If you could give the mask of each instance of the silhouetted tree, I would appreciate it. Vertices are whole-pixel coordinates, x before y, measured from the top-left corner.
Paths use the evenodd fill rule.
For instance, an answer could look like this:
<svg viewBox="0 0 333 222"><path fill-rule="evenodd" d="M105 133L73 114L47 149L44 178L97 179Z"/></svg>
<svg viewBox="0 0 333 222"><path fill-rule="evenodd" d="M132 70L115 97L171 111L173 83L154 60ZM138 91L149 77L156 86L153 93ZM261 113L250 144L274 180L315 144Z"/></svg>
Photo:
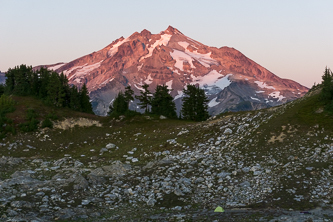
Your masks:
<svg viewBox="0 0 333 222"><path fill-rule="evenodd" d="M134 96L133 98L134 92L131 88L131 86L127 86L126 88L125 86L125 91L124 96L126 103L127 101L128 107L129 109L129 105L130 101L134 100Z"/></svg>
<svg viewBox="0 0 333 222"><path fill-rule="evenodd" d="M89 113L93 113L92 108L90 101L89 93L85 83L84 83L80 91L80 95L81 111L84 112Z"/></svg>
<svg viewBox="0 0 333 222"><path fill-rule="evenodd" d="M157 84L155 92L151 101L151 110L153 114L163 115L169 118L177 118L176 109L175 102L174 104L173 98L169 93L169 89L164 85L162 86Z"/></svg>
<svg viewBox="0 0 333 222"><path fill-rule="evenodd" d="M325 105L326 110L333 111L333 75L332 71L328 68L326 66L324 73L322 77L322 83L321 100L325 103L326 107Z"/></svg>
<svg viewBox="0 0 333 222"><path fill-rule="evenodd" d="M51 73L53 74L51 74L47 88L47 102L57 107L63 107L64 100L65 96L64 88L61 84L61 82L58 74L54 72Z"/></svg>
<svg viewBox="0 0 333 222"><path fill-rule="evenodd" d="M31 66L21 65L7 71L6 76L6 83L4 87L4 93L22 96L30 95L41 99L48 104L58 107L68 107L74 110L90 113L93 113L87 88L85 83L79 91L76 87L70 87L68 84L68 80L63 73L59 74L55 72L42 67L38 71L33 71ZM2 92L0 87L0 94Z"/></svg>
<svg viewBox="0 0 333 222"><path fill-rule="evenodd" d="M149 113L149 106L151 105L151 101L152 95L150 91L148 89L149 85L147 84L145 84L141 87L145 90L142 91L142 89L139 96L136 96L134 97L140 101L139 104L140 108L145 109L145 113Z"/></svg>
<svg viewBox="0 0 333 222"><path fill-rule="evenodd" d="M128 110L128 104L125 97L124 93L120 91L116 97L115 98L112 104L110 105L108 115L124 115Z"/></svg>
<svg viewBox="0 0 333 222"><path fill-rule="evenodd" d="M202 121L208 119L209 116L207 103L208 101L205 95L205 94L204 90L197 87L193 85L187 85L187 87L183 89L184 96L183 97L182 101L183 103L181 111L181 114L184 120L185 119L197 121Z"/></svg>

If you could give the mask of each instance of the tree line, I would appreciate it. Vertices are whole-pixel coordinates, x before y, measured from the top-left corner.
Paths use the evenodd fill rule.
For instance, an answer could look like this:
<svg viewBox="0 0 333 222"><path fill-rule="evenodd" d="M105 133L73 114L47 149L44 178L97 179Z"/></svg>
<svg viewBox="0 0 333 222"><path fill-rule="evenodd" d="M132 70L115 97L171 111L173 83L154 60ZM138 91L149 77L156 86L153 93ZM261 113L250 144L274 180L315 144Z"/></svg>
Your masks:
<svg viewBox="0 0 333 222"><path fill-rule="evenodd" d="M38 70L33 70L31 66L21 65L8 70L6 73L6 81L5 85L0 85L0 94L23 96L33 96L42 100L48 105L59 107L67 107L73 110L88 113L93 113L89 97L87 88L85 84L79 89L74 85L69 85L67 77L63 73L59 74L56 72L43 67ZM208 101L203 90L196 86L192 85L188 85L183 89L182 108L179 116L177 116L176 107L173 98L170 94L170 90L164 85L157 85L154 93L150 92L148 84L144 84L139 95L135 95L130 86L126 87L124 92L120 91L115 98L109 108L108 115L116 116L123 115L127 115L136 111L129 109L130 102L136 99L140 102L137 105L147 113L165 116L169 118L177 118L196 121L201 121L206 120L209 116L207 103Z"/></svg>
<svg viewBox="0 0 333 222"><path fill-rule="evenodd" d="M322 77L322 84L321 82L322 88L320 96L321 101L325 104L325 109L331 112L333 112L333 73L330 69L326 67L324 73Z"/></svg>
<svg viewBox="0 0 333 222"><path fill-rule="evenodd" d="M87 88L85 84L79 89L74 85L69 85L67 77L63 73L59 74L46 68L42 67L38 70L34 71L31 66L21 65L8 70L6 74L6 81L5 85L0 87L0 94L3 93L9 95L11 94L19 96L33 96L43 100L46 104L57 107L67 107L73 110L88 113L93 113Z"/></svg>
<svg viewBox="0 0 333 222"><path fill-rule="evenodd" d="M208 119L209 115L208 112L207 99L204 90L199 88L194 85L187 85L183 90L182 106L181 111L178 117L176 111L176 106L172 96L169 94L170 90L164 85L156 85L155 93L151 93L148 88L149 86L148 84L144 84L141 91L139 95L134 96L134 93L130 86L125 87L125 92L120 91L113 101L114 102L110 105L108 115L114 116L125 115L132 112L129 108L130 101L136 99L140 102L138 104L140 108L145 110L145 113L160 115L170 118L177 118L196 121L202 121Z"/></svg>

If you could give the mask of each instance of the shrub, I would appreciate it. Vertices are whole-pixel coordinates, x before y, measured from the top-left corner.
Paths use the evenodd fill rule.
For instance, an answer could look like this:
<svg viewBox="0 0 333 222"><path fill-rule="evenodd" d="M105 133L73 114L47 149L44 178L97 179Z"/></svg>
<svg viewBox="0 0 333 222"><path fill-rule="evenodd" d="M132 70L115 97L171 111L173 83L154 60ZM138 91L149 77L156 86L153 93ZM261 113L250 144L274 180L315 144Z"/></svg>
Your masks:
<svg viewBox="0 0 333 222"><path fill-rule="evenodd" d="M46 117L46 118L54 121L54 120L58 120L58 116L53 112L51 113L49 113Z"/></svg>
<svg viewBox="0 0 333 222"><path fill-rule="evenodd" d="M3 94L2 96L1 94L0 101L0 113L4 113L13 112L15 109L15 101L13 101L11 97L8 96Z"/></svg>
<svg viewBox="0 0 333 222"><path fill-rule="evenodd" d="M19 125L21 131L26 132L31 132L36 130L37 128L38 130L38 125L39 121L34 118L32 118L29 122L23 123Z"/></svg>
<svg viewBox="0 0 333 222"><path fill-rule="evenodd" d="M42 122L42 126L41 127L43 128L48 127L49 128L53 128L53 124L51 120L48 118L44 119L44 121Z"/></svg>
<svg viewBox="0 0 333 222"><path fill-rule="evenodd" d="M38 115L35 110L31 109L28 109L26 115L26 119L28 122L23 123L19 124L19 127L21 131L26 132L31 132L37 129L38 129L38 125L39 121L36 119L38 116Z"/></svg>

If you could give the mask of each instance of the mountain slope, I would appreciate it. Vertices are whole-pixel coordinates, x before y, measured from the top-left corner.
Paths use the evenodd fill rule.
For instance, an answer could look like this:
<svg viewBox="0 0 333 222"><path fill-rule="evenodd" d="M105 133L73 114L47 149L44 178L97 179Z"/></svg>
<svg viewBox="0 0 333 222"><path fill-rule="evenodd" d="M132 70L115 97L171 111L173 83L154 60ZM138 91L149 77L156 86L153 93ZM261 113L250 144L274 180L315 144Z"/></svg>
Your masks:
<svg viewBox="0 0 333 222"><path fill-rule="evenodd" d="M82 57L68 63L61 63L44 66L59 72L63 72L71 83L79 86L86 82L93 104L95 113L99 115L105 115L109 105L119 91L124 89L127 85L131 85L137 95L144 83L151 85L149 89L153 92L157 84L165 84L172 90L171 94L175 99L179 111L181 102L182 90L186 84L196 84L205 90L210 101L209 106L209 112L214 115L227 110L237 110L237 102L247 102L247 109L254 109L273 106L301 97L307 92L307 88L291 80L280 78L258 64L251 60L235 49L227 47L216 48L207 46L186 36L176 29L170 26L166 30L156 34L152 34L148 31L137 32L126 38L121 37L104 48L98 51ZM135 100L131 105L131 109L137 109ZM225 95L227 93L229 99L227 101Z"/></svg>
<svg viewBox="0 0 333 222"><path fill-rule="evenodd" d="M198 123L176 120L162 120L157 117L144 115L122 120L77 113L68 119L62 119L54 124L56 129L40 129L34 133L19 134L5 138L0 144L0 202L1 206L0 210L3 220L29 220L44 221L84 219L88 218L93 221L137 221L178 219L200 221L207 221L207 218L223 221L294 221L296 217L301 221L333 221L333 194L332 190L333 176L333 119L331 114L323 110L316 91L312 91L302 98L283 105L257 111L221 114L207 121ZM17 112L34 101L22 97L17 100ZM76 125L78 118L90 120L89 128ZM34 108L43 109L46 115L48 108L35 101ZM218 205L225 209L225 213L219 214L213 212ZM68 115L66 110L60 108L56 113Z"/></svg>

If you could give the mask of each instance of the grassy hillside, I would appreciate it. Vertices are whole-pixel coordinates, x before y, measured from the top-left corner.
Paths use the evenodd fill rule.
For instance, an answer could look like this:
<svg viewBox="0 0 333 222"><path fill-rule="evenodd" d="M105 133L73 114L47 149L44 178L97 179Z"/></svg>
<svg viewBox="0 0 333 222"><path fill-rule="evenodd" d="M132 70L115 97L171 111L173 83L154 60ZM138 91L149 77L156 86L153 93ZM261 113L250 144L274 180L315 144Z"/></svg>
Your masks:
<svg viewBox="0 0 333 222"><path fill-rule="evenodd" d="M35 132L11 134L1 141L0 156L20 158L24 164L4 168L0 173L0 180L10 180L14 172L27 169L39 170L35 178L55 183L58 176L72 169L87 181L87 189L76 192L77 182L72 181L58 192L68 191L71 199L76 201L70 206L82 208L79 203L89 196L101 197L110 191L109 186L116 187L118 195L123 196L111 204L113 210L105 210L103 201L83 208L87 210L100 210L110 218L138 218L146 218L146 215L173 213L179 206L191 215L193 210L212 209L218 204L228 210L236 207L258 209L286 209L309 210L319 206L326 209L333 204L332 188L333 180L333 115L325 111L316 90L300 99L278 107L250 112L225 113L204 122L193 122L178 120L162 119L158 116L145 115L116 119L85 114L61 108L57 109L45 106L41 102L29 97L13 97L17 103L15 112L7 114L17 125L25 121L26 110L33 109L38 112L38 120L42 121L50 112L59 118L54 121L54 129L40 128ZM124 176L115 177L105 174L107 167L132 167ZM55 166L60 161L67 161L66 166L46 168L31 163L35 160ZM127 211L133 207L137 209L136 215L128 215ZM103 177L103 183L91 182L93 178ZM260 215L264 219L273 217L276 213ZM92 174L98 170L104 174ZM156 197L152 193L162 195ZM228 214L227 218L231 218L232 214Z"/></svg>

